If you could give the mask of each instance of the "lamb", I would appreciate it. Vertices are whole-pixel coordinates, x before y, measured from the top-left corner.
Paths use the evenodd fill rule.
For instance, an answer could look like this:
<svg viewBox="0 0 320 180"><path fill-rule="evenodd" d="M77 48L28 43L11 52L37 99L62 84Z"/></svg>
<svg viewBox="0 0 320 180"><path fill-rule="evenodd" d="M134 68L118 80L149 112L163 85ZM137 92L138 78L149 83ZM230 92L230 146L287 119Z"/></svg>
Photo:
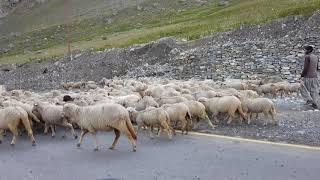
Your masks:
<svg viewBox="0 0 320 180"><path fill-rule="evenodd" d="M246 99L242 100L242 107L244 112L247 113L248 113L248 124L252 123L250 117L252 113L264 113L264 114L267 119L269 114L272 118L274 124L277 125L277 122L275 118L276 113L276 109L274 104L270 99L266 98L258 98L254 99ZM264 125L267 125L267 121L266 122L265 120Z"/></svg>
<svg viewBox="0 0 320 180"><path fill-rule="evenodd" d="M7 107L3 109L0 109L0 143L2 143L2 138L4 130L5 130L9 129L12 133L13 134L13 138L11 142L11 145L15 145L17 136L18 136L18 127L20 123L22 123L28 134L32 142L32 146L35 146L36 144L28 117L28 113L22 108L18 106Z"/></svg>
<svg viewBox="0 0 320 180"><path fill-rule="evenodd" d="M230 124L235 117L235 113L237 112L240 113L240 123L242 122L242 118L246 120L246 116L242 109L241 102L237 97L233 96L223 96L225 97L209 98L211 99L204 98L200 98L198 101L202 103L205 107L207 112L208 112L212 113L215 121L218 122L217 117L218 113L227 113L228 115L228 119L227 124Z"/></svg>
<svg viewBox="0 0 320 180"><path fill-rule="evenodd" d="M74 89L80 89L85 87L85 83L83 82L67 82L69 83L64 83L62 84L63 88L67 89L65 90Z"/></svg>
<svg viewBox="0 0 320 180"><path fill-rule="evenodd" d="M89 81L85 83L84 84L85 88L88 89L97 89L98 87L94 81Z"/></svg>
<svg viewBox="0 0 320 180"><path fill-rule="evenodd" d="M118 104L119 104L127 108L128 107L134 107L135 105L141 98L140 96L133 94L125 96L120 96L119 99Z"/></svg>
<svg viewBox="0 0 320 180"><path fill-rule="evenodd" d="M175 104L164 104L162 107L169 115L171 122L176 125L179 121L181 124L182 135L183 135L185 130L185 134L188 134L188 129L191 124L191 114L189 110L188 106L182 103L177 103Z"/></svg>
<svg viewBox="0 0 320 180"><path fill-rule="evenodd" d="M265 84L257 87L256 90L259 95L265 94L264 95L270 94L274 97L275 97L278 90L278 88L275 84L271 83L269 84Z"/></svg>
<svg viewBox="0 0 320 180"><path fill-rule="evenodd" d="M165 90L165 88L159 85L155 85L157 86L149 86L147 90L145 91L145 95L148 96L152 96L154 98L160 98L163 93Z"/></svg>
<svg viewBox="0 0 320 180"><path fill-rule="evenodd" d="M159 104L150 96L144 96L143 98L139 100L135 106L135 109L138 111L144 110L148 107L159 107Z"/></svg>
<svg viewBox="0 0 320 180"><path fill-rule="evenodd" d="M191 100L183 102L183 103L188 106L190 113L192 117L193 118L197 118L197 122L199 122L201 120L205 120L212 129L216 128L215 127L210 120L207 115L205 108L205 106L201 103L197 101L196 101Z"/></svg>
<svg viewBox="0 0 320 180"><path fill-rule="evenodd" d="M286 82L278 82L273 84L277 87L277 93L281 92L280 93L280 94L282 98L284 94L288 94L287 95L289 94L290 83Z"/></svg>
<svg viewBox="0 0 320 180"><path fill-rule="evenodd" d="M160 97L157 101L160 106L162 106L164 104L173 104L182 102L187 101L187 99L183 97L179 96L176 96L172 97Z"/></svg>
<svg viewBox="0 0 320 180"><path fill-rule="evenodd" d="M44 133L47 134L49 126L51 129L52 135L50 136L55 137L55 133L54 126L57 125L65 127L70 129L72 134L76 140L77 136L72 125L73 124L68 123L62 116L63 108L62 106L53 105L44 103L35 103L33 107L32 112L37 113L41 116L41 119L45 122L45 126ZM66 131L65 130L65 135L62 136L65 137L66 133Z"/></svg>
<svg viewBox="0 0 320 180"><path fill-rule="evenodd" d="M239 82L227 82L225 86L227 88L233 88L237 90L247 90L248 88L248 87L245 83Z"/></svg>
<svg viewBox="0 0 320 180"><path fill-rule="evenodd" d="M132 144L134 153L136 150L136 142L135 142L137 138L136 133L131 123L128 111L125 108L118 104L104 104L82 107L78 106L74 104L69 103L64 105L63 110L63 117L69 121L78 124L81 129L81 135L77 146L80 147L82 143L84 135L89 132L94 136L96 146L95 146L94 150L98 152L99 148L98 141L96 137L96 131L109 131L113 130L115 134L115 138L113 143L109 149L114 149L119 139L121 132L127 135L128 138Z"/></svg>
<svg viewBox="0 0 320 180"><path fill-rule="evenodd" d="M188 100L196 100L195 97L190 94L181 94L183 95L180 95Z"/></svg>
<svg viewBox="0 0 320 180"><path fill-rule="evenodd" d="M208 91L200 91L193 94L196 100L197 100L202 97L209 98L220 97L220 93L218 93L214 91L210 91L212 90Z"/></svg>
<svg viewBox="0 0 320 180"><path fill-rule="evenodd" d="M21 97L23 94L21 90L12 90L11 92L11 96L17 97Z"/></svg>
<svg viewBox="0 0 320 180"><path fill-rule="evenodd" d="M258 93L252 90L241 90L240 89L239 94L242 98L255 98L259 97Z"/></svg>
<svg viewBox="0 0 320 180"><path fill-rule="evenodd" d="M291 83L289 86L289 93L299 93L301 86L301 84L299 83Z"/></svg>
<svg viewBox="0 0 320 180"><path fill-rule="evenodd" d="M173 139L172 138L171 130L172 132L173 130L170 125L170 119L168 114L164 109L160 108L151 108L139 112L132 108L128 108L128 111L130 115L131 120L137 123L138 127L138 131L142 126L146 126L149 127L150 133L150 137L153 138L153 135L152 130L154 126L158 126L159 127L158 138L160 135L163 128L168 134L169 139Z"/></svg>

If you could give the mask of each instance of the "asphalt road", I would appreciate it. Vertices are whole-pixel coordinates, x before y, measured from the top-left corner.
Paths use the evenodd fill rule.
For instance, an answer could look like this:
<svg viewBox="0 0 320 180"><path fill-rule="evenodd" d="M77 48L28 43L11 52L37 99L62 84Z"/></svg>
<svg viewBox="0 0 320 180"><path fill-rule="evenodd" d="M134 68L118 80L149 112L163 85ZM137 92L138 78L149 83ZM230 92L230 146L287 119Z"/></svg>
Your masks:
<svg viewBox="0 0 320 180"><path fill-rule="evenodd" d="M311 180L320 179L320 151L265 144L191 135L185 136L178 135L171 141L165 136L151 140L145 135L139 135L137 152L132 152L131 146L125 136L121 136L119 143L115 151L106 148L113 142L113 133L101 133L98 137L102 147L99 152L94 152L93 140L91 136L87 135L81 148L75 148L76 141L69 136L65 139L61 139L61 133L58 133L56 138L40 135L36 136L38 143L36 147L32 147L27 137L19 137L15 148L9 145L11 137L6 137L0 147L0 180L37 179L56 180L114 180L118 179L133 180L173 180L177 179L186 180L212 180L216 179L223 180L287 180L292 179Z"/></svg>

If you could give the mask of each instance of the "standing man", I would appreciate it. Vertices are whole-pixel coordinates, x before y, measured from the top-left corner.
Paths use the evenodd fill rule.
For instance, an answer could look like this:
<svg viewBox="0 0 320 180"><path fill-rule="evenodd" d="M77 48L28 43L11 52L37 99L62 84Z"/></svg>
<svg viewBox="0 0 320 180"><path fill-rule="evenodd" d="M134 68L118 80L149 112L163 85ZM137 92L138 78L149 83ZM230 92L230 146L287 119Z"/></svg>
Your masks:
<svg viewBox="0 0 320 180"><path fill-rule="evenodd" d="M313 51L313 47L311 46L306 46L304 47L305 53L304 68L301 74L302 83L301 84L301 94L303 98L307 100L307 104L309 104L314 108L318 109L320 107L319 100L319 82L317 77L318 63L318 58L312 53Z"/></svg>

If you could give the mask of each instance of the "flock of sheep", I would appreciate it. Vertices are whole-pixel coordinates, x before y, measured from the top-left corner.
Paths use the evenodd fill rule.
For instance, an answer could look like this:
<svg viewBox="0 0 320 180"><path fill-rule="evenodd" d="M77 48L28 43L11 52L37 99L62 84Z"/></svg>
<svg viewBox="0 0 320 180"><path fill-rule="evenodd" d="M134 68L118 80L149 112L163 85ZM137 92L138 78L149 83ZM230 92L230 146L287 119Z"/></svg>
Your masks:
<svg viewBox="0 0 320 180"><path fill-rule="evenodd" d="M183 134L198 126L200 122L205 122L209 128L213 129L220 123L221 119L226 119L228 125L237 119L240 125L243 121L250 125L253 115L265 114L264 124L271 123L277 125L275 104L268 97L295 95L299 93L300 83L254 81L244 81L232 80L224 82L216 82L209 80L202 81L190 80L186 81L150 78L132 79L122 79L116 78L111 80L103 78L100 82L73 82L61 84L63 89L39 93L21 90L6 91L4 88L0 88L0 144L7 129L13 134L12 145L16 144L16 139L19 133L27 132L33 145L37 144L32 132L40 130L47 134L50 128L52 137L54 137L56 126L60 126L66 129L64 137L69 130L74 138L78 138L73 128L81 128L81 133L77 146L80 147L84 136L88 132L93 135L95 142L95 150L99 150L99 144L96 135L96 131L114 131L115 137L110 149L114 149L117 143L121 133L125 134L132 145L133 151L136 151L137 134L132 124L138 125L138 133L142 129L148 129L150 137L154 137L155 127L159 137L164 130L170 139L176 134L174 129L181 129Z"/></svg>

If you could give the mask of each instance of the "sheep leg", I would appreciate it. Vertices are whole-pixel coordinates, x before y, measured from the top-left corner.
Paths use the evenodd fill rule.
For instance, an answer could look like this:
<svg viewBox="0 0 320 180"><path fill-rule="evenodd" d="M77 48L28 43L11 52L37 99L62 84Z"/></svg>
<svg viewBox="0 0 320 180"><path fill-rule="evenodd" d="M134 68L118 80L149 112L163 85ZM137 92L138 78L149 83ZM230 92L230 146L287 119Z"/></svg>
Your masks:
<svg viewBox="0 0 320 180"><path fill-rule="evenodd" d="M140 122L137 122L138 129L137 133L140 133L138 132L143 130L144 123L139 121Z"/></svg>
<svg viewBox="0 0 320 180"><path fill-rule="evenodd" d="M49 126L46 122L45 124L44 132L45 136L48 132Z"/></svg>
<svg viewBox="0 0 320 180"><path fill-rule="evenodd" d="M109 149L113 150L118 142L118 141L120 137L120 131L116 129L114 129L115 137L115 138L112 144L109 148Z"/></svg>
<svg viewBox="0 0 320 180"><path fill-rule="evenodd" d="M165 122L161 122L159 129L160 128L159 134L158 132L158 137L160 134L161 129L162 131L162 128L166 131L170 140L172 139L172 136L170 126L164 121Z"/></svg>
<svg viewBox="0 0 320 180"><path fill-rule="evenodd" d="M13 136L11 143L11 145L15 145L16 143L16 138L18 135L18 131L16 127L9 126L9 130L12 132Z"/></svg>
<svg viewBox="0 0 320 180"><path fill-rule="evenodd" d="M199 124L200 120L199 119L201 118L197 117L196 118L195 122L197 123L193 123L192 129L198 129L199 128ZM205 119L206 119L206 118L205 117Z"/></svg>
<svg viewBox="0 0 320 180"><path fill-rule="evenodd" d="M230 124L232 121L233 120L231 116L229 114L227 124Z"/></svg>
<svg viewBox="0 0 320 180"><path fill-rule="evenodd" d="M29 119L22 119L22 122L26 131L27 131L27 133L31 140L32 144L32 146L35 146L36 144L35 138L34 138L32 129Z"/></svg>
<svg viewBox="0 0 320 180"><path fill-rule="evenodd" d="M205 118L208 123L209 126L213 129L215 129L216 126L212 124L212 123L208 117L207 115L206 118Z"/></svg>
<svg viewBox="0 0 320 180"><path fill-rule="evenodd" d="M92 132L90 132L93 136L95 142L95 146L94 151L99 151L99 145L98 140L96 136L96 132L94 131Z"/></svg>
<svg viewBox="0 0 320 180"><path fill-rule="evenodd" d="M77 147L80 147L83 141L83 138L86 133L88 133L88 131L84 129L82 129L81 132L80 138L78 144L77 142Z"/></svg>
<svg viewBox="0 0 320 180"><path fill-rule="evenodd" d="M170 140L172 139L172 136L170 128L169 129L165 129L165 130L167 133Z"/></svg>
<svg viewBox="0 0 320 180"><path fill-rule="evenodd" d="M181 124L182 136L184 133L185 130L185 135L189 134L188 133L188 126L187 128L188 124L188 121L184 120L185 121L181 121Z"/></svg>
<svg viewBox="0 0 320 180"><path fill-rule="evenodd" d="M3 139L3 135L4 131L2 128L0 131L0 144L2 144Z"/></svg>
<svg viewBox="0 0 320 180"><path fill-rule="evenodd" d="M233 121L235 114L235 112L229 112L229 117L227 123L228 124L229 124Z"/></svg>
<svg viewBox="0 0 320 180"><path fill-rule="evenodd" d="M162 132L162 127L159 127L159 130L157 134L157 137L161 137L160 136Z"/></svg>
<svg viewBox="0 0 320 180"><path fill-rule="evenodd" d="M176 136L176 133L174 128L172 128L172 127L169 123L168 125L173 135Z"/></svg>
<svg viewBox="0 0 320 180"><path fill-rule="evenodd" d="M265 126L269 123L267 122L269 117L268 116L268 112L263 112L265 117L264 122L264 126Z"/></svg>
<svg viewBox="0 0 320 180"><path fill-rule="evenodd" d="M133 152L136 152L136 143L133 137L132 137L130 132L126 132L126 135L131 143L133 147Z"/></svg>
<svg viewBox="0 0 320 180"><path fill-rule="evenodd" d="M271 117L274 124L275 125L277 125L277 122L275 118L275 114L271 111L269 113Z"/></svg>
<svg viewBox="0 0 320 180"><path fill-rule="evenodd" d="M242 125L244 119L240 114L239 119L239 124Z"/></svg>
<svg viewBox="0 0 320 180"><path fill-rule="evenodd" d="M149 128L150 138L153 139L154 138L152 128ZM160 129L160 131L161 131L161 130Z"/></svg>
<svg viewBox="0 0 320 180"><path fill-rule="evenodd" d="M72 134L73 135L76 140L77 138L77 136L72 125L72 124L69 123L64 121L62 125L63 126L70 129ZM64 138L66 136L67 130L67 128L63 137Z"/></svg>
<svg viewBox="0 0 320 180"><path fill-rule="evenodd" d="M215 123L219 123L219 121L217 117L218 115L218 113L213 113L212 116Z"/></svg>
<svg viewBox="0 0 320 180"><path fill-rule="evenodd" d="M7 135L7 130L3 130L3 136L6 137Z"/></svg>
<svg viewBox="0 0 320 180"><path fill-rule="evenodd" d="M50 125L50 130L51 128L52 135L51 135L53 139L55 137L55 133L54 126L52 125Z"/></svg>
<svg viewBox="0 0 320 180"><path fill-rule="evenodd" d="M252 113L248 113L248 115L247 122L249 126L251 122L251 117Z"/></svg>

